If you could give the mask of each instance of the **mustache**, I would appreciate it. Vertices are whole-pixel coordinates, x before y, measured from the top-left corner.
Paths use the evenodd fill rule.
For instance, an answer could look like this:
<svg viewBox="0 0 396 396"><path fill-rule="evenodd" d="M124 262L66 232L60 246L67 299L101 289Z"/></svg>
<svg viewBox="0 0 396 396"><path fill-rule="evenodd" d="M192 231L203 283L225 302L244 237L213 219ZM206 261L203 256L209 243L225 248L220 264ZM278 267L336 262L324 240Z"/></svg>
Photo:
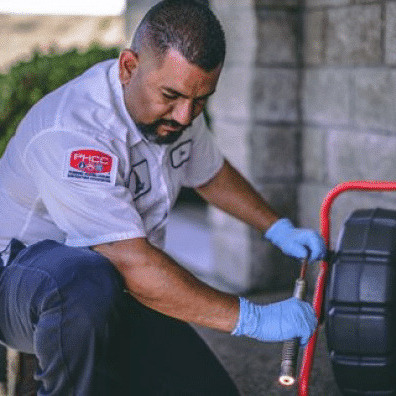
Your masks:
<svg viewBox="0 0 396 396"><path fill-rule="evenodd" d="M168 126L172 128L176 128L183 129L190 127L192 123L190 123L187 125L183 125L179 123L178 122L173 120L168 120L164 119L159 121L159 124L166 126Z"/></svg>

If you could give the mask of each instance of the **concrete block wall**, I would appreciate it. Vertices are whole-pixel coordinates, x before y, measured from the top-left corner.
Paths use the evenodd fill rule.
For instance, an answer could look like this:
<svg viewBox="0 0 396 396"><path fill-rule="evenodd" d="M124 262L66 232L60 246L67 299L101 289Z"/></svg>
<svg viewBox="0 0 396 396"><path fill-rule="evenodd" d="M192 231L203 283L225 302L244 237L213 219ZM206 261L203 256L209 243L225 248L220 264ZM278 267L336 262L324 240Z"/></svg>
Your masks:
<svg viewBox="0 0 396 396"><path fill-rule="evenodd" d="M229 45L228 56L220 86L212 105L215 131L221 147L233 163L237 165L279 212L297 221L300 225L319 229L319 210L324 197L337 183L355 179L395 180L396 136L396 0L253 0L233 1L211 0L212 6L225 28ZM217 238L219 269L245 289L260 287L270 289L279 288L290 283L291 270L284 258L259 240L257 234L215 212L212 217ZM396 193L348 193L337 199L332 213L333 237L334 242L346 218L355 208L376 207L396 208Z"/></svg>
<svg viewBox="0 0 396 396"><path fill-rule="evenodd" d="M257 26L256 31L257 49L253 68L254 79L251 91L252 106L252 121L250 133L250 162L251 180L258 190L282 216L297 220L297 194L301 171L299 151L301 143L302 123L300 101L302 24L300 1L289 1L262 0L253 2ZM292 286L297 273L297 265L261 239L251 230L252 250L251 266L252 272L251 287L272 290Z"/></svg>
<svg viewBox="0 0 396 396"><path fill-rule="evenodd" d="M215 137L221 149L230 162L242 172L246 177L250 178L250 135L252 120L252 107L251 88L254 80L253 65L255 61L256 47L256 19L250 0L233 1L211 0L212 8L220 20L224 28L227 42L227 57L216 93L210 103L209 109L212 119L212 126ZM210 214L212 224L215 270L225 281L225 289L229 288L242 291L248 289L252 276L252 269L250 264L253 258L252 251L252 244L249 228L236 220L211 207Z"/></svg>
<svg viewBox="0 0 396 396"><path fill-rule="evenodd" d="M350 180L396 180L396 106L395 102L396 84L396 1L306 0L304 11L303 70L301 89L301 102L303 125L302 156L302 178L299 190L299 218L302 225L318 227L320 205L327 192L338 183ZM332 214L332 238L335 243L346 217L355 209L367 207L396 208L396 193L347 193L336 200Z"/></svg>
<svg viewBox="0 0 396 396"><path fill-rule="evenodd" d="M301 110L299 103L301 50L301 26L300 9L297 1L292 1L212 0L210 4L224 26L227 42L227 57L217 91L210 105L213 129L219 145L228 159L240 170L281 214L295 219L297 215L297 189L300 176ZM215 241L215 262L217 272L237 290L246 291L258 288L274 289L289 286L296 274L296 266L290 265L290 261L260 239L260 234L217 210L212 210L211 215Z"/></svg>

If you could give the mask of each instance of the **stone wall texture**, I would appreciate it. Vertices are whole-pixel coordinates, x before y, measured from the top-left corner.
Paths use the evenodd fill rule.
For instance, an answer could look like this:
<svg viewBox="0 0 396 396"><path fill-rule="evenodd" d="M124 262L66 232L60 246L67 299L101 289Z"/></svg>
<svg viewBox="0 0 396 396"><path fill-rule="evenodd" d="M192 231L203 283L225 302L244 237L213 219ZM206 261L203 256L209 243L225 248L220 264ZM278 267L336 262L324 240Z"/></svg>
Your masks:
<svg viewBox="0 0 396 396"><path fill-rule="evenodd" d="M301 162L302 170L298 201L298 211L301 225L319 227L318 214L324 195L338 183L350 180L382 180L391 181L396 179L395 161L396 157L396 110L395 99L396 87L395 60L396 30L396 1L323 1L306 1L303 13L304 24L303 45L303 70L300 95L303 121ZM332 213L332 238L334 246L345 219L354 209L368 207L383 207L395 209L396 205L396 193L346 193L335 201Z"/></svg>
<svg viewBox="0 0 396 396"><path fill-rule="evenodd" d="M301 9L297 1L272 1L232 0L225 2L221 0L212 0L210 4L224 26L228 47L227 58L217 92L211 103L210 109L213 120L213 129L220 147L229 159L271 203L282 214L297 220L297 207L298 189L301 173L300 159L302 114L300 99L302 76L301 62L302 58L301 46L302 26ZM297 267L275 249L262 241L259 233L216 211L212 211L212 218L215 237L216 264L221 275L238 290L246 291L258 288L274 289L289 286L295 276Z"/></svg>
<svg viewBox="0 0 396 396"><path fill-rule="evenodd" d="M289 216L300 225L319 229L319 215L321 203L328 192L338 183L350 180L395 180L396 138L396 0L328 0L232 0L228 1L212 0L211 5L224 26L228 41L228 56L220 86L211 107L217 139L229 159L242 170L255 186L283 216ZM289 285L294 274L287 259L258 239L258 234L247 230L235 221L216 212L212 215L217 241L218 259L224 275L245 290L260 288L276 289ZM354 209L366 207L396 208L396 193L360 193L346 193L336 200L332 213L332 238L335 242L345 219Z"/></svg>

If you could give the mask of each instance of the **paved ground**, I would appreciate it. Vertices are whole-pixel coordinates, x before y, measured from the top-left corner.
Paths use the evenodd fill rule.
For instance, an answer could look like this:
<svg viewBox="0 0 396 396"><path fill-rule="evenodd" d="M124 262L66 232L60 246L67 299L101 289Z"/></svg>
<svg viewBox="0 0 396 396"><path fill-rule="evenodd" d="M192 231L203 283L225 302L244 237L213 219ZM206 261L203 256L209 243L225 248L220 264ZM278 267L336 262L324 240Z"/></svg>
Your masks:
<svg viewBox="0 0 396 396"><path fill-rule="evenodd" d="M285 389L278 382L282 344L266 344L245 338L237 338L206 329L198 329L199 332L222 362L234 380L243 396L275 395L288 396L297 395L297 386ZM321 330L315 355L315 359L310 382L310 396L341 396L336 386L327 352L326 343L323 330ZM279 293L275 294L263 294L255 297L255 301L265 303L283 299L288 297L288 293Z"/></svg>

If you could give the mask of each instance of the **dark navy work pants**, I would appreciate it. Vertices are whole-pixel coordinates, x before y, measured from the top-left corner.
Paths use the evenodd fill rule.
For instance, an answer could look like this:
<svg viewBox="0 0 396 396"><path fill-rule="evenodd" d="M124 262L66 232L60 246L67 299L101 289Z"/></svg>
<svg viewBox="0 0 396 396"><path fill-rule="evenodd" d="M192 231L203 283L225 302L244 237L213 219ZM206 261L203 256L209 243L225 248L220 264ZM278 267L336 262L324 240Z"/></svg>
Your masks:
<svg viewBox="0 0 396 396"><path fill-rule="evenodd" d="M188 325L144 307L124 291L123 282L119 274L106 258L87 248L72 248L50 240L43 241L26 248L14 240L13 256L7 266L3 268L0 277L0 338L3 343L17 350L36 355L39 365L35 377L39 384L38 395L79 395L83 396L122 395L153 396L158 395L196 395L230 396L239 394L228 375L200 337Z"/></svg>

